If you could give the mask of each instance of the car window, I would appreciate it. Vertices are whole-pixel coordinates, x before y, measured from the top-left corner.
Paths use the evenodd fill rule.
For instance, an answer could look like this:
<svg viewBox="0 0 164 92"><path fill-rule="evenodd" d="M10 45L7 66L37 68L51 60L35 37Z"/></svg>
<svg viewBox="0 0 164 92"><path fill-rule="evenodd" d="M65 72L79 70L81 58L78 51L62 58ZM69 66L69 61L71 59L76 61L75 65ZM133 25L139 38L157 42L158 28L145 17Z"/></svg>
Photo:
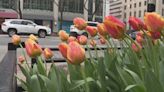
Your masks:
<svg viewBox="0 0 164 92"><path fill-rule="evenodd" d="M12 21L9 23L14 24L21 24L21 21Z"/></svg>
<svg viewBox="0 0 164 92"><path fill-rule="evenodd" d="M95 23L88 23L89 26L93 26L96 27L98 25Z"/></svg>
<svg viewBox="0 0 164 92"><path fill-rule="evenodd" d="M22 23L20 24L27 25L32 24L30 25L34 24L28 21L22 21Z"/></svg>

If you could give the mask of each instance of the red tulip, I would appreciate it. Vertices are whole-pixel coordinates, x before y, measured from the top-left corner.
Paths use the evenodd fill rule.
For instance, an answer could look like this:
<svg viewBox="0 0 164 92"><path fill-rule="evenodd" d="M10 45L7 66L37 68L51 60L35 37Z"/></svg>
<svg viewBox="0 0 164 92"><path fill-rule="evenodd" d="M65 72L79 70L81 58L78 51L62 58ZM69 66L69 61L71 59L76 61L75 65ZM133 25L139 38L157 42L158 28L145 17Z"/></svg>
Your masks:
<svg viewBox="0 0 164 92"><path fill-rule="evenodd" d="M99 39L101 44L105 44L106 42L105 38L102 37Z"/></svg>
<svg viewBox="0 0 164 92"><path fill-rule="evenodd" d="M83 35L82 35L78 37L78 42L82 45L86 45L87 43L87 37Z"/></svg>
<svg viewBox="0 0 164 92"><path fill-rule="evenodd" d="M81 45L75 41L71 41L73 42L70 42L67 50L67 57L68 61L72 64L76 64L75 65L79 64L83 62L85 58L85 49L81 47Z"/></svg>
<svg viewBox="0 0 164 92"><path fill-rule="evenodd" d="M40 45L39 45L34 41L30 39L28 39L25 43L25 48L27 53L30 57L34 58L41 55L42 51L42 49Z"/></svg>
<svg viewBox="0 0 164 92"><path fill-rule="evenodd" d="M129 19L129 23L132 27L133 29L137 31L145 29L145 24L138 18L134 17L130 17Z"/></svg>
<svg viewBox="0 0 164 92"><path fill-rule="evenodd" d="M153 31L153 32L157 31L161 32L163 30L164 26L164 20L159 14L155 13L146 13L144 19L146 25L149 31Z"/></svg>
<svg viewBox="0 0 164 92"><path fill-rule="evenodd" d="M12 43L15 45L19 45L21 41L21 40L20 36L17 35L13 35L12 38Z"/></svg>
<svg viewBox="0 0 164 92"><path fill-rule="evenodd" d="M69 43L73 41L77 41L76 37L70 36L67 41Z"/></svg>
<svg viewBox="0 0 164 92"><path fill-rule="evenodd" d="M69 36L64 30L60 30L59 32L59 36L62 41L67 41L69 37Z"/></svg>
<svg viewBox="0 0 164 92"><path fill-rule="evenodd" d="M77 17L78 18L74 18L73 22L76 28L80 30L84 30L86 28L87 24L87 23L84 19Z"/></svg>
<svg viewBox="0 0 164 92"><path fill-rule="evenodd" d="M120 39L124 37L125 29L125 24L119 20L115 17L111 16L107 16L106 18L105 16L104 24L108 31L111 37L115 38L116 39Z"/></svg>
<svg viewBox="0 0 164 92"><path fill-rule="evenodd" d="M64 58L67 58L67 53L68 45L65 43L60 43L58 47L59 49L59 50Z"/></svg>
<svg viewBox="0 0 164 92"><path fill-rule="evenodd" d="M151 36L153 40L160 39L161 37L161 33L159 31L155 31L154 33L154 31L150 31Z"/></svg>
<svg viewBox="0 0 164 92"><path fill-rule="evenodd" d="M108 34L108 32L104 24L102 23L101 23L97 25L98 33L102 36L107 36Z"/></svg>
<svg viewBox="0 0 164 92"><path fill-rule="evenodd" d="M23 64L25 60L26 59L22 56L20 56L19 55L18 60L20 63L21 64Z"/></svg>
<svg viewBox="0 0 164 92"><path fill-rule="evenodd" d="M45 48L43 52L43 54L45 58L45 59L49 59L53 57L53 53L49 48Z"/></svg>
<svg viewBox="0 0 164 92"><path fill-rule="evenodd" d="M136 35L136 41L141 44L144 42L144 38L141 36Z"/></svg>
<svg viewBox="0 0 164 92"><path fill-rule="evenodd" d="M92 26L87 26L86 29L87 32L93 37L97 35L97 28Z"/></svg>

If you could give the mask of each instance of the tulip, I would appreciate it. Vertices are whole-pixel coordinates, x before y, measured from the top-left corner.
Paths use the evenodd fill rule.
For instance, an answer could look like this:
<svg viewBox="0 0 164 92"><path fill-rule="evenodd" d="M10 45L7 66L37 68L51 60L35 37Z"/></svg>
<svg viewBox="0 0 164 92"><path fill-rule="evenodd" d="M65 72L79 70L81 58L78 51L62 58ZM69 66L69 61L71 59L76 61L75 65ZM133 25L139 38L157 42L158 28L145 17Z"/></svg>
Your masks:
<svg viewBox="0 0 164 92"><path fill-rule="evenodd" d="M132 43L131 47L134 52L139 52L141 49L142 48L140 44L139 43L137 47L135 43Z"/></svg>
<svg viewBox="0 0 164 92"><path fill-rule="evenodd" d="M70 36L67 41L69 43L73 41L77 41L76 37Z"/></svg>
<svg viewBox="0 0 164 92"><path fill-rule="evenodd" d="M21 41L21 40L20 36L17 35L13 35L12 38L12 43L15 45L19 45Z"/></svg>
<svg viewBox="0 0 164 92"><path fill-rule="evenodd" d="M105 38L102 37L99 39L101 44L105 44L106 42Z"/></svg>
<svg viewBox="0 0 164 92"><path fill-rule="evenodd" d="M145 29L145 24L138 18L134 17L130 17L129 19L129 23L132 27L133 29L137 31Z"/></svg>
<svg viewBox="0 0 164 92"><path fill-rule="evenodd" d="M53 57L53 53L49 48L45 48L43 52L43 54L46 60L47 59L51 59Z"/></svg>
<svg viewBox="0 0 164 92"><path fill-rule="evenodd" d="M67 53L68 45L65 43L60 43L58 47L59 49L59 50L64 58L67 58Z"/></svg>
<svg viewBox="0 0 164 92"><path fill-rule="evenodd" d="M86 28L87 24L87 23L84 19L77 17L78 18L74 18L73 21L74 24L76 28L80 30L84 30Z"/></svg>
<svg viewBox="0 0 164 92"><path fill-rule="evenodd" d="M67 50L67 58L70 63L75 65L79 64L83 62L85 58L85 49L81 47L81 45L75 41L73 41L69 43L69 46Z"/></svg>
<svg viewBox="0 0 164 92"><path fill-rule="evenodd" d="M37 42L38 38L32 34L29 36L29 39L33 40Z"/></svg>
<svg viewBox="0 0 164 92"><path fill-rule="evenodd" d="M87 32L93 37L97 35L97 28L92 26L87 26L86 29Z"/></svg>
<svg viewBox="0 0 164 92"><path fill-rule="evenodd" d="M25 48L28 55L32 58L34 58L41 55L42 51L42 49L40 45L39 45L34 41L30 39L28 39L25 43Z"/></svg>
<svg viewBox="0 0 164 92"><path fill-rule="evenodd" d="M105 18L104 22L103 22L108 31L110 36L116 39L120 39L124 38L125 28L125 24L119 20L115 17L111 16L109 16L105 17Z"/></svg>
<svg viewBox="0 0 164 92"><path fill-rule="evenodd" d="M82 35L78 37L78 42L82 45L86 45L87 43L87 37L83 35Z"/></svg>
<svg viewBox="0 0 164 92"><path fill-rule="evenodd" d="M102 36L107 36L108 34L108 32L104 24L102 23L101 23L97 25L98 33Z"/></svg>
<svg viewBox="0 0 164 92"><path fill-rule="evenodd" d="M161 37L161 33L157 31L153 32L155 31L150 31L151 37L153 40L160 39Z"/></svg>
<svg viewBox="0 0 164 92"><path fill-rule="evenodd" d="M136 41L141 44L144 42L144 38L141 36L136 35Z"/></svg>
<svg viewBox="0 0 164 92"><path fill-rule="evenodd" d="M62 41L67 41L69 37L69 36L64 30L60 30L59 32L59 36Z"/></svg>
<svg viewBox="0 0 164 92"><path fill-rule="evenodd" d="M97 46L96 45L96 41L94 40L90 40L90 45L93 47Z"/></svg>
<svg viewBox="0 0 164 92"><path fill-rule="evenodd" d="M25 60L26 59L22 56L20 56L19 55L18 60L20 63L21 64L23 64Z"/></svg>
<svg viewBox="0 0 164 92"><path fill-rule="evenodd" d="M149 31L153 31L153 32L157 31L161 32L163 30L164 26L164 20L159 14L155 13L146 13L144 18L145 24L146 24Z"/></svg>

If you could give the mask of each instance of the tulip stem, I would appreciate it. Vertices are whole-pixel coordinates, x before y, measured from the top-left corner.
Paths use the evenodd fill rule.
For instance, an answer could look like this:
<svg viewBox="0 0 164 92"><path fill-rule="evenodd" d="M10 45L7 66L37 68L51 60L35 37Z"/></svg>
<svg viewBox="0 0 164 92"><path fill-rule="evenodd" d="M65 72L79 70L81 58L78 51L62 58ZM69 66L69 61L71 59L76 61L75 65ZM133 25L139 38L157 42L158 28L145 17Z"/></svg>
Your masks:
<svg viewBox="0 0 164 92"><path fill-rule="evenodd" d="M22 49L23 57L24 55L25 61L26 63L28 68L30 69L30 67L27 61L27 59L25 53L24 48L21 43L19 45Z"/></svg>

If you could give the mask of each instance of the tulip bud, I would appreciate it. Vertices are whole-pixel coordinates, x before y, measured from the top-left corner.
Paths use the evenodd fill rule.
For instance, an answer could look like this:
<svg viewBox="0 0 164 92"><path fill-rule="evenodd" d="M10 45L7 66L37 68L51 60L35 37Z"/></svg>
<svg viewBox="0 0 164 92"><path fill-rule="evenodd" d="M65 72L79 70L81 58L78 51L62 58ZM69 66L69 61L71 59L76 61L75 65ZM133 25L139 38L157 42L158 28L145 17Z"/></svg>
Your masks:
<svg viewBox="0 0 164 92"><path fill-rule="evenodd" d="M78 37L78 42L82 45L86 45L87 43L87 37L83 35L82 35Z"/></svg>
<svg viewBox="0 0 164 92"><path fill-rule="evenodd" d="M72 64L76 64L75 65L79 64L83 62L85 58L85 49L81 47L81 45L75 41L73 41L69 43L69 46L67 50L67 57L68 61Z"/></svg>
<svg viewBox="0 0 164 92"><path fill-rule="evenodd" d="M42 51L42 49L40 45L39 45L34 41L30 39L28 39L25 43L25 48L28 55L32 58L34 58L41 55Z"/></svg>
<svg viewBox="0 0 164 92"><path fill-rule="evenodd" d="M129 19L129 23L132 27L133 29L137 31L142 30L145 28L145 24L139 19L135 17L130 17Z"/></svg>
<svg viewBox="0 0 164 92"><path fill-rule="evenodd" d="M19 55L18 60L20 63L21 64L23 64L25 60L26 59L22 56L20 56Z"/></svg>
<svg viewBox="0 0 164 92"><path fill-rule="evenodd" d="M67 53L68 45L65 43L60 43L58 47L59 49L59 50L64 58L67 58Z"/></svg>
<svg viewBox="0 0 164 92"><path fill-rule="evenodd" d="M149 31L153 31L153 32L157 31L161 32L163 30L164 26L164 20L159 14L155 13L146 13L144 17L144 20L147 27Z"/></svg>
<svg viewBox="0 0 164 92"><path fill-rule="evenodd" d="M19 45L21 41L21 40L20 36L17 35L13 35L12 38L12 43L15 45Z"/></svg>
<svg viewBox="0 0 164 92"><path fill-rule="evenodd" d="M29 39L33 40L37 42L38 40L38 38L32 34L29 36Z"/></svg>
<svg viewBox="0 0 164 92"><path fill-rule="evenodd" d="M94 40L90 40L90 45L93 47L97 46L96 45L96 41Z"/></svg>
<svg viewBox="0 0 164 92"><path fill-rule="evenodd" d="M76 37L70 36L67 41L67 43L69 43L73 41L77 41Z"/></svg>
<svg viewBox="0 0 164 92"><path fill-rule="evenodd" d="M137 36L136 34L136 41L141 44L144 42L144 38L140 36Z"/></svg>
<svg viewBox="0 0 164 92"><path fill-rule="evenodd" d="M93 37L97 35L97 28L92 26L87 26L86 29L87 32Z"/></svg>
<svg viewBox="0 0 164 92"><path fill-rule="evenodd" d="M59 32L59 36L62 41L67 41L69 37L69 36L64 30L60 30Z"/></svg>
<svg viewBox="0 0 164 92"><path fill-rule="evenodd" d="M77 17L78 18L74 18L73 21L74 24L76 28L80 30L84 30L86 28L87 24L87 23L84 19Z"/></svg>
<svg viewBox="0 0 164 92"><path fill-rule="evenodd" d="M137 47L135 43L134 44L133 42L131 46L133 47L131 47L134 52L139 52L142 48L140 44L139 43Z"/></svg>
<svg viewBox="0 0 164 92"><path fill-rule="evenodd" d="M53 57L53 53L49 48L45 48L43 52L43 54L46 60L47 59L51 59Z"/></svg>
<svg viewBox="0 0 164 92"><path fill-rule="evenodd" d="M115 17L111 16L109 16L105 17L105 18L104 22L103 22L106 28L107 28L107 32L108 31L110 36L116 39L120 39L124 38L125 30L126 32L125 28L125 24L121 21Z"/></svg>
<svg viewBox="0 0 164 92"><path fill-rule="evenodd" d="M99 39L101 44L105 44L106 42L105 38L102 37Z"/></svg>
<svg viewBox="0 0 164 92"><path fill-rule="evenodd" d="M101 23L97 25L98 33L102 36L107 36L108 34L108 32L104 24L102 23Z"/></svg>

